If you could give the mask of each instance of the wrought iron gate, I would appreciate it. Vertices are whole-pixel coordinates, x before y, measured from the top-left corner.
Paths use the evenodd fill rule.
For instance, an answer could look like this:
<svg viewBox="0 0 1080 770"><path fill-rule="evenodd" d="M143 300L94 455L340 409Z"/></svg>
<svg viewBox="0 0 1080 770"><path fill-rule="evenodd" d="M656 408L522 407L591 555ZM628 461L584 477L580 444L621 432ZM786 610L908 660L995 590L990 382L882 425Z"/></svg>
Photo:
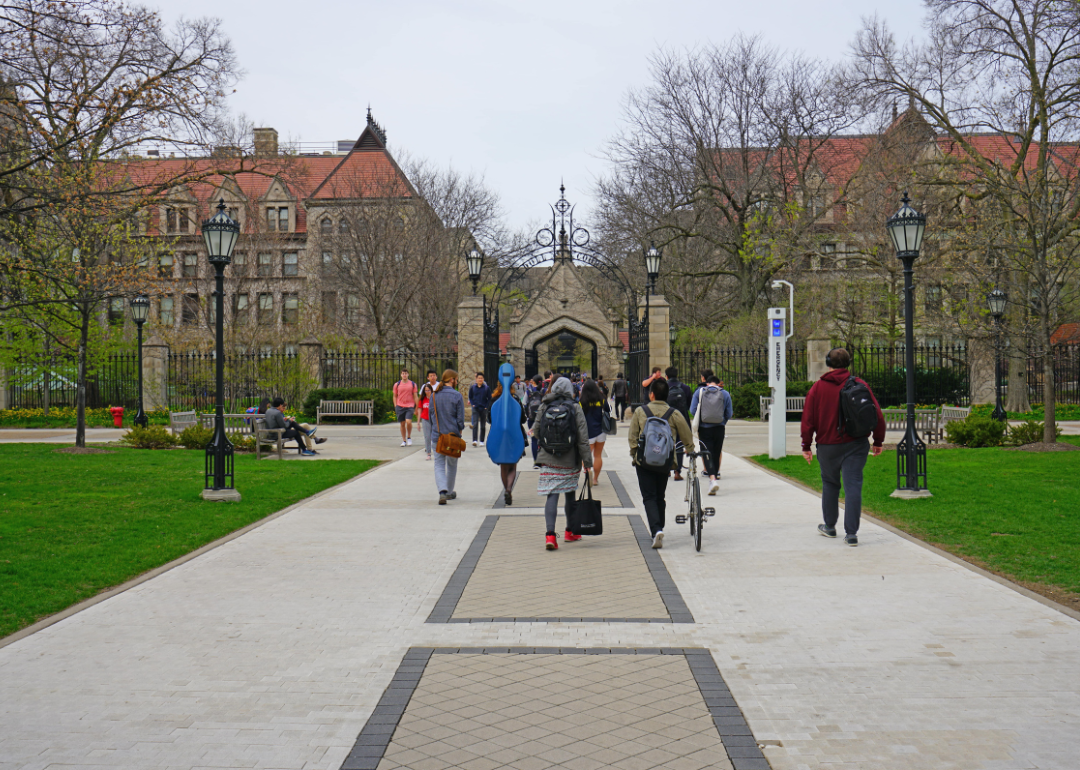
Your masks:
<svg viewBox="0 0 1080 770"><path fill-rule="evenodd" d="M638 310L632 304L628 307L629 349L626 371L626 376L631 407L635 409L648 399L640 383L648 376L649 356L649 319L647 306L643 311L640 319L638 319Z"/></svg>
<svg viewBox="0 0 1080 770"><path fill-rule="evenodd" d="M485 380L493 390L498 382L498 373L501 362L500 343L499 311L497 305L490 308L485 301L484 316L483 343L484 352L483 369ZM465 378L471 379L475 373L463 373Z"/></svg>

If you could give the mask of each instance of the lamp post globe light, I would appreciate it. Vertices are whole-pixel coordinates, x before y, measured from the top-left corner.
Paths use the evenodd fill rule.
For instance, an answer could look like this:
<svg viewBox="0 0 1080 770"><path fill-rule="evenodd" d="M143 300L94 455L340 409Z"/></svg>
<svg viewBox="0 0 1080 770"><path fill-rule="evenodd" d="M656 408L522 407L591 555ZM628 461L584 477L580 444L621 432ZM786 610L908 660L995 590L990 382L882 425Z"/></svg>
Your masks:
<svg viewBox="0 0 1080 770"><path fill-rule="evenodd" d="M216 284L214 298L215 305L216 347L215 363L216 373L216 406L214 435L206 450L205 467L205 485L202 494L203 499L226 501L239 501L241 497L234 487L234 464L233 447L224 430L224 356L223 323L224 308L223 295L223 270L231 261L231 256L239 235L240 225L226 213L224 201L220 199L216 215L202 223L202 232L207 249L209 262L214 267Z"/></svg>
<svg viewBox="0 0 1080 770"><path fill-rule="evenodd" d="M904 270L905 353L907 416L905 435L897 447L897 487L891 496L901 498L932 497L926 485L926 446L917 433L915 425L915 385L913 264L920 251L926 224L926 216L911 209L909 197L905 191L901 208L885 223L898 257L902 261Z"/></svg>
<svg viewBox="0 0 1080 770"><path fill-rule="evenodd" d="M656 247L654 243L650 243L649 249L644 250L644 257L648 279L647 296L650 294L655 294L655 286L659 275L662 256L661 250Z"/></svg>
<svg viewBox="0 0 1080 770"><path fill-rule="evenodd" d="M1007 414L1002 404L1001 381L1002 377L1001 364L1002 353L1001 348L1002 334L1001 330L1002 320L1008 301L1007 294L999 289L994 289L988 294L987 299L990 313L995 322L995 383L996 407L992 414L993 419L1003 422L1007 422Z"/></svg>
<svg viewBox="0 0 1080 770"><path fill-rule="evenodd" d="M140 294L130 300L130 309L132 317L137 326L138 365L139 372L138 379L138 410L133 422L135 426L146 428L148 424L148 419L144 411L143 396L143 379L142 334L143 327L149 316L150 302L147 296Z"/></svg>
<svg viewBox="0 0 1080 770"><path fill-rule="evenodd" d="M467 253L466 262L469 276L472 282L473 295L476 295L483 265L483 255L475 246Z"/></svg>

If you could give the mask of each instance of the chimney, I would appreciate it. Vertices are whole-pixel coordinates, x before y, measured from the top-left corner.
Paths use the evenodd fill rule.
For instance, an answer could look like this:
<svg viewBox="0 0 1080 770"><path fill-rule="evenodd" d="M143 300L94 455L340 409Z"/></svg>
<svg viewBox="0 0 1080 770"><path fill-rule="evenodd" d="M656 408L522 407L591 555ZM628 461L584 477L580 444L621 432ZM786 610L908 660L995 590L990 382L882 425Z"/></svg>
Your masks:
<svg viewBox="0 0 1080 770"><path fill-rule="evenodd" d="M278 133L276 129L272 128L255 128L253 131L253 138L255 155L260 157L275 156L278 154Z"/></svg>

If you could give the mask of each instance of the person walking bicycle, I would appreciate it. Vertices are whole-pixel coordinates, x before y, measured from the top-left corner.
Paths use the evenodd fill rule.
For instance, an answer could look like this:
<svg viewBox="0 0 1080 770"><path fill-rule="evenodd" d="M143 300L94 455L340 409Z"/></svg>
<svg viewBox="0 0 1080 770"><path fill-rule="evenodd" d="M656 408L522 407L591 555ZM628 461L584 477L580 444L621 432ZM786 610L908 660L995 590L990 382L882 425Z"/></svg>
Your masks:
<svg viewBox="0 0 1080 770"><path fill-rule="evenodd" d="M836 537L836 527L839 517L839 497L842 481L845 494L845 544L857 547L861 512L863 473L868 454L880 456L886 429L884 418L878 402L867 384L850 373L851 354L844 348L835 348L826 355L826 364L830 369L811 388L805 401L801 424L802 454L808 464L812 462L811 445L816 433L817 452L823 486L822 509L824 523L818 525L818 532L827 537ZM873 447L868 439L872 435Z"/></svg>
<svg viewBox="0 0 1080 770"><path fill-rule="evenodd" d="M538 411L534 429L540 448L537 459L541 469L537 493L545 497L546 550L558 549L555 527L560 493L566 495L566 514L573 503L581 468L589 469L592 465L586 420L580 404L576 403L573 387L567 378L561 376L553 382ZM582 539L567 528L564 534L564 542L571 542Z"/></svg>

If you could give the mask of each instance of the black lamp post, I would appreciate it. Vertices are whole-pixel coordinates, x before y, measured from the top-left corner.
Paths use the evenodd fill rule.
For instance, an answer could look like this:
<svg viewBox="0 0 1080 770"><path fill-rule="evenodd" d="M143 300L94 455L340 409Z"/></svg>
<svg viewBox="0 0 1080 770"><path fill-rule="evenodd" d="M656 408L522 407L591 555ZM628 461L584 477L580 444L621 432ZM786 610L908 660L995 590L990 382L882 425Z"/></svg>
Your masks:
<svg viewBox="0 0 1080 770"><path fill-rule="evenodd" d="M147 296L140 294L130 300L130 308L132 317L137 326L138 356L138 367L139 371L138 382L138 410L133 422L138 427L146 428L148 424L148 419L144 411L143 396L143 379L142 334L143 326L148 319L150 306L150 302Z"/></svg>
<svg viewBox="0 0 1080 770"><path fill-rule="evenodd" d="M205 485L202 495L203 499L240 501L240 495L234 488L234 466L233 447L224 430L224 352L223 329L224 304L223 270L229 263L240 231L239 224L226 213L224 201L220 200L214 217L202 223L202 232L208 253L208 260L215 269L216 287L214 298L216 330L216 411L214 435L206 450Z"/></svg>
<svg viewBox="0 0 1080 770"><path fill-rule="evenodd" d="M1001 349L1002 331L1001 333L1002 320L1007 304L1007 294L999 289L995 289L988 294L987 299L990 312L995 321L995 379L996 407L992 414L993 418L1003 423L1007 421L1007 414L1002 404L1001 383L1002 376L1001 365L1002 354Z"/></svg>
<svg viewBox="0 0 1080 770"><path fill-rule="evenodd" d="M644 250L644 256L648 280L647 292L646 297L650 294L655 295L655 288L659 273L662 256L661 250L656 247L654 243L650 243L649 249Z"/></svg>
<svg viewBox="0 0 1080 770"><path fill-rule="evenodd" d="M483 256L477 248L473 247L468 253L466 257L466 262L469 276L472 282L473 295L477 295L478 285L481 275L483 264Z"/></svg>
<svg viewBox="0 0 1080 770"><path fill-rule="evenodd" d="M904 498L925 497L931 496L926 486L926 446L917 433L915 425L915 369L914 336L913 263L919 254L927 218L910 207L910 199L905 191L900 210L887 220L886 226L894 245L897 257L902 261L904 268L905 351L907 411L907 424L905 434L897 448L897 488L891 496Z"/></svg>

